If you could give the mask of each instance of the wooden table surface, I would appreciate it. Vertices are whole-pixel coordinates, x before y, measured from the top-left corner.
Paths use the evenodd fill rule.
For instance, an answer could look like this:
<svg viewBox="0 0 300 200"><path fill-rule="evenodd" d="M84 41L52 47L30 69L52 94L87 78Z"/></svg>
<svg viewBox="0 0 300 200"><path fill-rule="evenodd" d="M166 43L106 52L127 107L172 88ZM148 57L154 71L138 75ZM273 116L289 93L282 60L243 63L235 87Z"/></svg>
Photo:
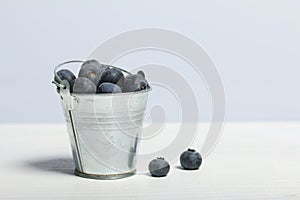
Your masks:
<svg viewBox="0 0 300 200"><path fill-rule="evenodd" d="M162 178L155 178L143 173L123 179L109 181L84 179L73 175L73 165L65 124L25 124L21 125L13 124L0 124L0 199L123 199L173 199L256 199L284 199L300 199L300 122L250 122L248 123L225 123L223 134L214 151L204 160L199 171L185 171L178 168L178 163L172 164L169 176ZM179 124L169 124L170 128L175 127Z"/></svg>

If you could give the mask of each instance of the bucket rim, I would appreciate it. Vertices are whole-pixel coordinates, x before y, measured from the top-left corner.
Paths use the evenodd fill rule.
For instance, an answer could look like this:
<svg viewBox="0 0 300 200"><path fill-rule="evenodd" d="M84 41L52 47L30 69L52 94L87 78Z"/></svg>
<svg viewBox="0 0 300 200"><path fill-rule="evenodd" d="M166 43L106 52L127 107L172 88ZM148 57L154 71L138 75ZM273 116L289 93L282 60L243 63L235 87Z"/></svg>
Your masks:
<svg viewBox="0 0 300 200"><path fill-rule="evenodd" d="M148 92L152 91L152 87L147 88L149 89L138 91L133 92L111 93L94 93L96 94L92 93L93 94L89 93L69 93L74 96L87 97L102 97L107 96L105 97L110 96L129 96L136 95L144 93L148 93Z"/></svg>

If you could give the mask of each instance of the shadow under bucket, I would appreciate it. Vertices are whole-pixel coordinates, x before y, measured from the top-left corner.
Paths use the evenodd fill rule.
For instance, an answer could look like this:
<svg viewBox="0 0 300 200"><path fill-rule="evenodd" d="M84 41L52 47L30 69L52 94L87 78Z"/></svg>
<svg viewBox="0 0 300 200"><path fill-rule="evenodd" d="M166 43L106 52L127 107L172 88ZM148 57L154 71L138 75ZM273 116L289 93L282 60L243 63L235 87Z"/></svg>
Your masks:
<svg viewBox="0 0 300 200"><path fill-rule="evenodd" d="M97 179L115 179L127 177L135 174L136 168L136 155L143 126L143 121L147 103L148 96L150 89L137 92L108 94L71 94L69 88L69 83L63 80L60 84L60 90L61 102L65 117L75 165L75 174L82 177ZM81 63L83 61L71 61L62 64L55 68L55 77L58 69L67 64ZM121 69L123 72L130 73Z"/></svg>

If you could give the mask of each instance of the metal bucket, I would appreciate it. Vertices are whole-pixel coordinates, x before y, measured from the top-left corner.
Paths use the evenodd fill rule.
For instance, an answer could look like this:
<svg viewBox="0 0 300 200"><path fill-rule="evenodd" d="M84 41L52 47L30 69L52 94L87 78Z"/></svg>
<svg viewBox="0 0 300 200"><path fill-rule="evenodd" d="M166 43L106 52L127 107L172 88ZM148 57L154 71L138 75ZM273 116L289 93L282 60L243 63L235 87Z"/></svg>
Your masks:
<svg viewBox="0 0 300 200"><path fill-rule="evenodd" d="M115 179L127 177L135 174L136 168L136 154L142 129L145 110L150 89L142 91L129 93L103 94L71 94L69 88L69 82L63 81L59 84L54 82L60 89L61 101L65 117L75 165L75 174L82 177L97 179ZM61 64L55 68L54 73L56 77L60 67L70 64L77 64L84 61L70 61ZM121 69L124 72L130 74L129 72Z"/></svg>

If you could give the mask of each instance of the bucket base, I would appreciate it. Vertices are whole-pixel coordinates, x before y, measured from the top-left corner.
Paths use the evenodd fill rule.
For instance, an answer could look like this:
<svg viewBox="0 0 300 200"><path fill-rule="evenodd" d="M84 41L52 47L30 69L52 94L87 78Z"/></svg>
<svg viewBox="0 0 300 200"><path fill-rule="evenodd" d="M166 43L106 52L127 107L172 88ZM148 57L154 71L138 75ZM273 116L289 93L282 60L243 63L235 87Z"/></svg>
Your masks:
<svg viewBox="0 0 300 200"><path fill-rule="evenodd" d="M134 170L130 172L123 173L117 174L89 174L82 172L80 172L75 169L74 174L81 177L86 178L94 179L105 180L112 180L117 179L124 178L134 175L136 172L136 170Z"/></svg>

